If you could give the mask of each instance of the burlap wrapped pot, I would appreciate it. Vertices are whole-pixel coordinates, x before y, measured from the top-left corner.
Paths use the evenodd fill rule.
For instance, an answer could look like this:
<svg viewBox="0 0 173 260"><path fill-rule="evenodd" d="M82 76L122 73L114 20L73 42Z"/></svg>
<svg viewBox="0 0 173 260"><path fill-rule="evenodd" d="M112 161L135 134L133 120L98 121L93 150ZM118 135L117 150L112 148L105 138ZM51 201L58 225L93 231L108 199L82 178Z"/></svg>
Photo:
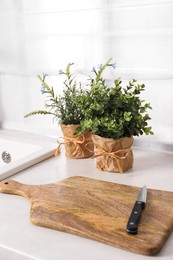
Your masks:
<svg viewBox="0 0 173 260"><path fill-rule="evenodd" d="M128 137L121 138L116 140L109 138L105 138L92 134L92 139L96 149L95 154L92 158L96 158L96 166L99 170L113 172L118 172L122 173L130 169L133 165L133 153L131 147L133 143L133 137L128 138Z"/></svg>
<svg viewBox="0 0 173 260"><path fill-rule="evenodd" d="M86 158L91 157L94 153L94 147L91 136L91 132L88 131L84 133L79 136L75 135L76 130L79 126L80 125L68 124L70 125L61 124L61 128L64 136L63 138L64 140L63 142L59 142L59 146L57 150L56 155L58 155L61 143L62 144L64 144L66 153L65 154L67 158Z"/></svg>

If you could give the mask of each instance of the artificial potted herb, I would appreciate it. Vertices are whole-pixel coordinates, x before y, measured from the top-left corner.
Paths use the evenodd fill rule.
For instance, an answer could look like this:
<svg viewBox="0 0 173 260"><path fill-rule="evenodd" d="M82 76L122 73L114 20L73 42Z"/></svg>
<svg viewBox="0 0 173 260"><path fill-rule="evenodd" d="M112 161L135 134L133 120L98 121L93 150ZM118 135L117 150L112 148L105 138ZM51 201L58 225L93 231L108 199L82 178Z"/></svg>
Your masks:
<svg viewBox="0 0 173 260"><path fill-rule="evenodd" d="M80 82L78 82L73 74L71 74L70 69L73 63L69 63L66 68L65 72L61 70L58 74L63 74L66 78L63 84L63 93L58 95L55 94L53 87L49 87L45 80L46 78L47 74L43 74L43 76L38 75L38 79L40 80L42 85L42 90L41 88L42 94L47 94L47 99L45 103L45 110L38 110L28 113L25 118L30 116L39 114L46 115L52 115L54 118L54 120L57 120L61 127L64 137L64 142L61 143L58 141L59 144L56 153L57 156L60 151L60 145L65 143L66 157L71 158L85 158L90 157L93 153L93 145L91 137L91 132L87 131L81 132L77 137L76 133L76 129L80 126L80 121L84 119L84 116L78 104L79 103L84 91Z"/></svg>
<svg viewBox="0 0 173 260"><path fill-rule="evenodd" d="M85 117L81 121L80 126L78 129L78 134L89 129L93 131L92 139L96 149L94 157L96 158L96 167L101 170L115 172L124 172L130 169L133 164L133 151L132 153L133 136L138 136L144 133L148 135L153 134L151 126L148 126L147 122L150 118L146 110L151 109L150 104L140 99L141 92L145 90L145 84L138 84L136 80L129 81L126 87L122 87L122 82L120 78L114 80L113 86L109 87L102 75L104 71L107 67L113 67L113 64L110 63L111 59L97 69L93 68L94 77L90 77L90 89L84 93L82 95L80 99L81 103L81 110Z"/></svg>

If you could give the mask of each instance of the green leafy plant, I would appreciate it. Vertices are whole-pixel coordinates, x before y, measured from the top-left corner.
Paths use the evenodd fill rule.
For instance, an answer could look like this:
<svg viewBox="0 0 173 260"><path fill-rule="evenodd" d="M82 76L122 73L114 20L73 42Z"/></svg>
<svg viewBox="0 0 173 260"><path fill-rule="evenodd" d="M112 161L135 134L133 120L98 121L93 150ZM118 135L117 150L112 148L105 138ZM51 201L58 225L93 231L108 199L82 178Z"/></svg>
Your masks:
<svg viewBox="0 0 173 260"><path fill-rule="evenodd" d="M150 120L149 114L147 112L148 109L152 109L149 103L145 103L145 101L140 99L141 92L145 90L145 84L138 84L136 79L129 81L126 87L122 87L122 80L119 78L115 79L112 87L109 87L106 82L106 81L102 75L103 71L108 67L115 67L110 63L111 59L110 59L103 65L99 66L99 69L93 68L94 77L90 77L89 81L90 89L81 95L80 100L80 108L84 117L81 121L78 130L78 134L88 129L92 130L96 134L101 136L101 137L117 139L124 137L137 136L141 135L144 133L148 135L153 134L151 126L148 126L148 120Z"/></svg>
<svg viewBox="0 0 173 260"><path fill-rule="evenodd" d="M47 98L45 102L45 110L36 110L29 113L24 116L26 118L30 116L38 114L47 115L52 115L54 119L58 121L58 123L66 124L79 124L82 119L83 119L83 115L79 107L78 106L78 100L82 95L83 91L80 81L78 84L77 82L74 75L70 73L70 68L75 63L68 63L65 72L61 70L60 69L59 74L63 74L67 77L63 83L63 94L61 95L56 95L54 91L53 87L49 87L45 80L47 76L47 74L43 74L43 76L38 75L38 79L41 81L42 87L41 89L42 93L47 95Z"/></svg>

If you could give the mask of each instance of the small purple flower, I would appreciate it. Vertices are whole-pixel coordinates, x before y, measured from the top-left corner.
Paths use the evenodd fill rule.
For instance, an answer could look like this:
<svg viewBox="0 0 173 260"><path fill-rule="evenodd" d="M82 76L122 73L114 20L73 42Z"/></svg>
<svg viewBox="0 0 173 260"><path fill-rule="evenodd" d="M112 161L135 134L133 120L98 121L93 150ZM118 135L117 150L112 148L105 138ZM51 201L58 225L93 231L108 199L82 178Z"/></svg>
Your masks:
<svg viewBox="0 0 173 260"><path fill-rule="evenodd" d="M62 69L60 70L59 70L58 74L61 75L65 74L65 73Z"/></svg>
<svg viewBox="0 0 173 260"><path fill-rule="evenodd" d="M116 67L116 63L113 63L112 66L112 67L115 71Z"/></svg>
<svg viewBox="0 0 173 260"><path fill-rule="evenodd" d="M46 90L44 86L42 84L41 91L42 94L46 93Z"/></svg>
<svg viewBox="0 0 173 260"><path fill-rule="evenodd" d="M45 78L49 75L47 73L43 73L43 80L45 80Z"/></svg>
<svg viewBox="0 0 173 260"><path fill-rule="evenodd" d="M100 69L101 69L103 65L104 64L100 64L97 66L99 70Z"/></svg>

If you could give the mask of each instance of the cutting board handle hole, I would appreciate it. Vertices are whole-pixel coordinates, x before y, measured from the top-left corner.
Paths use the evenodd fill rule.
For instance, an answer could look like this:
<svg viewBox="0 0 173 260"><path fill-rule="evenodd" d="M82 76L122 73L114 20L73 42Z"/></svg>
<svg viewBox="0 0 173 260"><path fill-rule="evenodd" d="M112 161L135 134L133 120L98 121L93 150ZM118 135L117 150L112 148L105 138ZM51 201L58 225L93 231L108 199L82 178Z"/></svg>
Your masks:
<svg viewBox="0 0 173 260"><path fill-rule="evenodd" d="M8 182L3 183L7 185L8 185Z"/></svg>

